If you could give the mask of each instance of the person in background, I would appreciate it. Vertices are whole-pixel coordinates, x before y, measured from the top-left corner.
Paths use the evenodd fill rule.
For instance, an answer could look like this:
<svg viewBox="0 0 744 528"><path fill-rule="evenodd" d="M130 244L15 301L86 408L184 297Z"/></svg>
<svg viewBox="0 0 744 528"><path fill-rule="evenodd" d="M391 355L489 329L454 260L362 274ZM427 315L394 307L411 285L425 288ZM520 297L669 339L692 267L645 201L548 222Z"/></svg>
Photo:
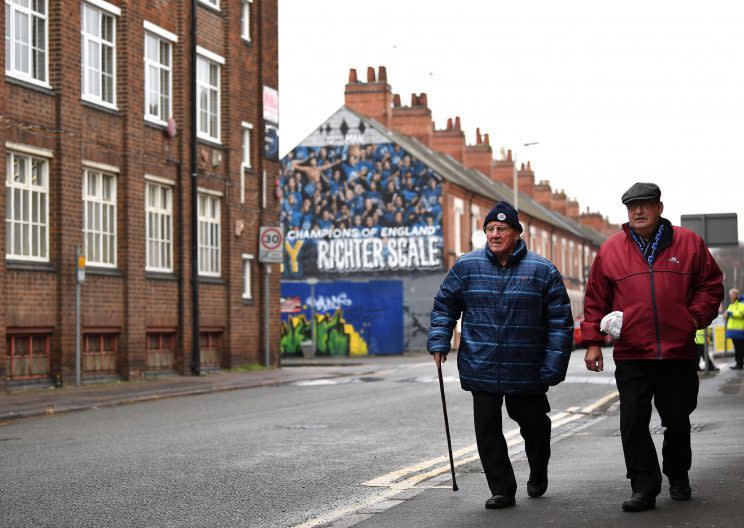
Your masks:
<svg viewBox="0 0 744 528"><path fill-rule="evenodd" d="M701 238L690 230L675 226L661 216L664 208L659 187L652 183L635 183L622 196L629 220L621 230L602 244L591 267L585 295L585 318L581 325L582 334L588 346L585 356L586 369L593 371L603 371L601 319L613 310L623 312L621 333L614 346L615 376L620 398L620 428L627 475L631 482L632 496L621 505L625 512L638 512L654 508L662 480L656 449L649 429L652 399L665 428L663 446L663 472L669 479L669 494L674 501L689 501L692 495L688 475L692 460L689 417L696 407L699 383L696 367L698 357L694 337L697 329L708 327L716 316L724 293L722 273Z"/></svg>
<svg viewBox="0 0 744 528"><path fill-rule="evenodd" d="M735 364L731 368L734 370L744 370L744 295L740 295L739 289L732 288L729 292L730 303L724 313L724 317L726 321L726 338L730 338L733 342L735 354Z"/></svg>
<svg viewBox="0 0 744 528"><path fill-rule="evenodd" d="M699 357L697 371L703 371L704 369L700 367L700 360L703 360L703 364L707 364L707 369L710 371L719 371L720 369L714 365L710 357L710 351L706 356L705 350L706 332L709 339L710 335L710 327L705 329L697 329L695 336L695 342Z"/></svg>
<svg viewBox="0 0 744 528"><path fill-rule="evenodd" d="M487 245L461 256L446 276L434 299L427 348L438 366L446 360L455 326L461 317L461 337L457 358L461 387L473 395L475 430L478 450L492 496L486 502L485 508L496 509L514 506L517 486L502 428L502 405L504 401L509 416L519 424L530 469L527 491L532 498L541 497L547 490L551 432L550 407L546 393L548 388L564 380L571 352L573 324L569 299L561 275L551 262L527 249L517 211L507 202L501 201L488 213L483 224Z"/></svg>

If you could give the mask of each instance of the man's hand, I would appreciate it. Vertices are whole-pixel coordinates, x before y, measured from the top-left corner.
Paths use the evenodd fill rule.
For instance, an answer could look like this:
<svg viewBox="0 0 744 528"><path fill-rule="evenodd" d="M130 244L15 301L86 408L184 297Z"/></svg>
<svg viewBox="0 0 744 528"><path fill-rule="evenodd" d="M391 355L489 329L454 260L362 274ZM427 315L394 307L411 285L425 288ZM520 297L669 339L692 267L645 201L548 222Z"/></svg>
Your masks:
<svg viewBox="0 0 744 528"><path fill-rule="evenodd" d="M433 358L436 365L439 367L441 366L441 363L446 362L447 357L446 354L444 354L440 352L437 352L433 354Z"/></svg>
<svg viewBox="0 0 744 528"><path fill-rule="evenodd" d="M585 355L585 363L587 370L598 372L603 371L603 354L600 346L592 345L587 348Z"/></svg>

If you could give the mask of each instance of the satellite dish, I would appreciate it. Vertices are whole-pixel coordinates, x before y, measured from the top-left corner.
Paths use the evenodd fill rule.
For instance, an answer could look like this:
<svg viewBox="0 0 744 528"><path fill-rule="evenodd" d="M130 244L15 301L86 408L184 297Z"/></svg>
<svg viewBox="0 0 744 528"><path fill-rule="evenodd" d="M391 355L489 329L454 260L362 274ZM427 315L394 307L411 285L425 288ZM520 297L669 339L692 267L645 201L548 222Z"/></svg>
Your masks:
<svg viewBox="0 0 744 528"><path fill-rule="evenodd" d="M177 132L175 119L172 116L170 119L169 117L166 127L166 132L169 138L171 138L175 137Z"/></svg>

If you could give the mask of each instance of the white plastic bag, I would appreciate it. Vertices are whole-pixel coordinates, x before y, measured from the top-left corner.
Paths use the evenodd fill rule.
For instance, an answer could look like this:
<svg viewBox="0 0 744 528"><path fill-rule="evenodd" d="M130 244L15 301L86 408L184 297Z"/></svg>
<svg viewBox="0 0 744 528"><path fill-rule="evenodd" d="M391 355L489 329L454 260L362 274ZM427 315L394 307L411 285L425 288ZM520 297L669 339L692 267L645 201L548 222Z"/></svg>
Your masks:
<svg viewBox="0 0 744 528"><path fill-rule="evenodd" d="M621 332L623 317L623 313L619 311L613 311L603 317L600 324L600 330L610 336L614 340L619 339Z"/></svg>

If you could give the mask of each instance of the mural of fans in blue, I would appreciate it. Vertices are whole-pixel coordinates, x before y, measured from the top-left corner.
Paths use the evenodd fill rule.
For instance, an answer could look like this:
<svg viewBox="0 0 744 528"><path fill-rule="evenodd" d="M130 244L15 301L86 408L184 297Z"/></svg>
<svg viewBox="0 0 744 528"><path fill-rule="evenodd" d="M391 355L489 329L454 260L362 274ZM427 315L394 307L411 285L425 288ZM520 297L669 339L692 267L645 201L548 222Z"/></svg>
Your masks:
<svg viewBox="0 0 744 528"><path fill-rule="evenodd" d="M343 273L370 273L394 270L409 271L438 269L442 267L442 238L441 178L432 170L393 142L312 146L301 144L282 159L281 182L283 193L281 212L281 222L285 235L286 264L284 270L284 277L297 277Z"/></svg>

